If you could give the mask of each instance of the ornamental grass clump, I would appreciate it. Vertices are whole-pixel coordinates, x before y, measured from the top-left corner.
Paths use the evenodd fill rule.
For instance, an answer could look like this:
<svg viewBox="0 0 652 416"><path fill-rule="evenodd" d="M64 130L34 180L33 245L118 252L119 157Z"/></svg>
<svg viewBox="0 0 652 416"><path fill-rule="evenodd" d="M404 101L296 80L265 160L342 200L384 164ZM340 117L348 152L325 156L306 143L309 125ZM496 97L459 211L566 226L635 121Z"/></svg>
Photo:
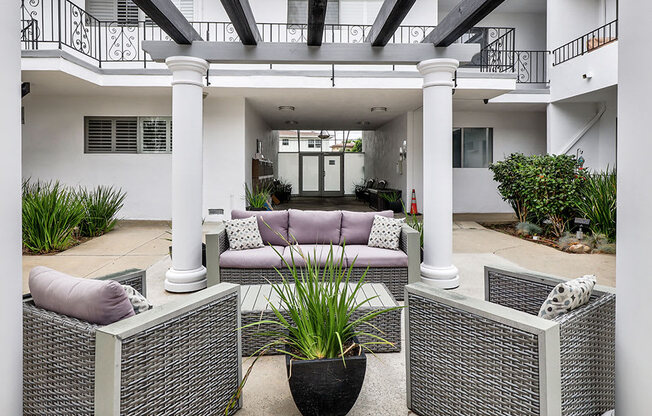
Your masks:
<svg viewBox="0 0 652 416"><path fill-rule="evenodd" d="M74 236L78 226L84 217L85 213L83 206L74 191L62 185L58 182L32 182L28 179L23 184L22 211L22 223L23 245L26 249L34 253L44 253L65 250L75 243Z"/></svg>
<svg viewBox="0 0 652 416"><path fill-rule="evenodd" d="M271 190L267 187L262 187L254 186L251 190L246 183L245 186L245 199L249 208L265 208L271 196Z"/></svg>
<svg viewBox="0 0 652 416"><path fill-rule="evenodd" d="M90 190L82 187L77 194L84 208L84 216L79 225L80 235L87 237L93 237L102 235L112 230L115 226L117 222L117 214L123 206L127 194L122 189L111 186L99 186Z"/></svg>
<svg viewBox="0 0 652 416"><path fill-rule="evenodd" d="M592 173L587 176L586 184L582 189L576 202L577 209L583 217L590 220L589 228L593 234L602 234L611 242L616 241L616 198L617 184L616 171L608 168L603 172L598 172ZM611 246L607 250L611 251Z"/></svg>

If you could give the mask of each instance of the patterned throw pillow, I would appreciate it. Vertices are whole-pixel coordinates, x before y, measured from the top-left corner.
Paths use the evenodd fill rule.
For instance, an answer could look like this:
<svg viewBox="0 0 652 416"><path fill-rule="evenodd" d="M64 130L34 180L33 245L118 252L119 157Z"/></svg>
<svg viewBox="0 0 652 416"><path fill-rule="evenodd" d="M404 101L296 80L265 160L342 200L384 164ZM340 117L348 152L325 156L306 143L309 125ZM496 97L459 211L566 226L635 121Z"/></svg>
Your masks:
<svg viewBox="0 0 652 416"><path fill-rule="evenodd" d="M122 285L132 306L136 315L137 314L147 311L153 307L146 298L134 288L128 285Z"/></svg>
<svg viewBox="0 0 652 416"><path fill-rule="evenodd" d="M232 250L241 250L264 247L261 235L258 226L257 218L253 216L245 219L225 220L224 222L226 229L229 245Z"/></svg>
<svg viewBox="0 0 652 416"><path fill-rule="evenodd" d="M368 244L369 247L374 247L395 250L399 250L399 244L402 225L403 225L406 219L398 219L390 218L378 215L375 215L369 237Z"/></svg>
<svg viewBox="0 0 652 416"><path fill-rule="evenodd" d="M587 275L565 282L560 283L555 286L540 309L539 316L546 319L553 319L568 312L589 302L593 289L596 283L596 277L592 275Z"/></svg>

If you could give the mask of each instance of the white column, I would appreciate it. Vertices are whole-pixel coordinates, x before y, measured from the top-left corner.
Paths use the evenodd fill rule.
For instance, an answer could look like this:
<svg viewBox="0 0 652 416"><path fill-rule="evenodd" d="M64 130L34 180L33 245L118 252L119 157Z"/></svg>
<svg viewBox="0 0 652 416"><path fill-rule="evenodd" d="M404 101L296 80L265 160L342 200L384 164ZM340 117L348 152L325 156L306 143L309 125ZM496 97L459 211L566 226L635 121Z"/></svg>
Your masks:
<svg viewBox="0 0 652 416"><path fill-rule="evenodd" d="M0 35L3 58L0 67L0 126L2 127L0 161L0 221L2 221L0 236L0 255L2 271L2 288L0 292L0 372L3 381L0 390L0 415L22 415L22 245L21 222L21 123L20 115L21 107L20 84L21 80L20 65L20 17L17 2L3 0L0 4Z"/></svg>
<svg viewBox="0 0 652 416"><path fill-rule="evenodd" d="M203 165L203 80L208 68L208 63L200 58L180 56L166 58L166 64L173 74L172 87L172 115L173 137L172 174L172 267L166 272L165 290L172 292L190 292L206 288L206 269L202 264L202 205Z"/></svg>
<svg viewBox="0 0 652 416"><path fill-rule="evenodd" d="M422 281L441 288L449 289L459 286L458 270L452 263L452 194L453 190L452 177L452 92L454 85L453 77L460 63L454 59L434 59L420 62L416 67L424 77L423 94L423 218L424 238L424 258L421 268Z"/></svg>
<svg viewBox="0 0 652 416"><path fill-rule="evenodd" d="M650 218L652 210L652 193L650 189L652 178L650 127L650 99L652 95L652 79L649 72L652 56L649 52L649 44L640 33L649 26L652 13L652 2L619 1L618 79L617 192L617 240L616 273L617 296L616 309L616 415L651 415L652 358L651 352L652 338L652 280L650 274L652 270L652 224Z"/></svg>

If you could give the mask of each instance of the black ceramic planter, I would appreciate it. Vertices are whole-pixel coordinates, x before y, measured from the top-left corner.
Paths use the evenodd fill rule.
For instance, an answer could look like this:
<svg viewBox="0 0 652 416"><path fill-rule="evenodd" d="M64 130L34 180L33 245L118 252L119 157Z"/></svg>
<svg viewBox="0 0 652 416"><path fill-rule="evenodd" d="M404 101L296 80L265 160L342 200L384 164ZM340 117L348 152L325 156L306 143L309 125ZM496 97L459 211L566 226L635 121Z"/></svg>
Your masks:
<svg viewBox="0 0 652 416"><path fill-rule="evenodd" d="M289 379L289 385L295 404L303 416L344 416L349 412L355 403L361 390L364 381L366 369L366 357L363 351L362 355L345 358L346 368L341 358L335 359L312 360L308 361L300 360L291 360L290 356L286 356L286 366Z"/></svg>

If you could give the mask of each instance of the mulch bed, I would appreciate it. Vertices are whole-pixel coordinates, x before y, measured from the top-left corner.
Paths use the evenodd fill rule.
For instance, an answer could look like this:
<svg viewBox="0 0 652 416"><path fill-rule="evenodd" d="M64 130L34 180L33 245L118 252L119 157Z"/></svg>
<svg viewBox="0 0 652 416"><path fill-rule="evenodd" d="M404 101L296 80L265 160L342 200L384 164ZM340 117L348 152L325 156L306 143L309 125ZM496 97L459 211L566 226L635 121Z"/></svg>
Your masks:
<svg viewBox="0 0 652 416"><path fill-rule="evenodd" d="M561 250L560 246L557 244L557 240L553 237L547 236L538 236L538 239L534 239L530 236L523 236L517 234L516 226L517 222L512 223L490 224L480 224L489 229L513 236L525 240L530 241L534 243L545 245L556 249Z"/></svg>

